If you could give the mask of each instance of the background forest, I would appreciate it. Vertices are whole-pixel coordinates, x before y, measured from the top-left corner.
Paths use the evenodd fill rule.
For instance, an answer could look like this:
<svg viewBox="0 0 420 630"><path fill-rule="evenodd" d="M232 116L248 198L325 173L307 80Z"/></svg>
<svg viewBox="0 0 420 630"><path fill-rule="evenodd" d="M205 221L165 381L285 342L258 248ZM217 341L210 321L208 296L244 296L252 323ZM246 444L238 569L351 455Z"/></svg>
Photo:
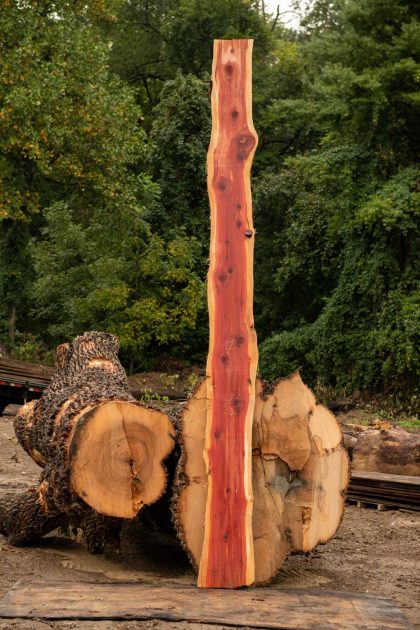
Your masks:
<svg viewBox="0 0 420 630"><path fill-rule="evenodd" d="M210 130L209 84L213 38L254 38L254 122L260 139L253 170L254 215L257 232L255 268L255 315L260 347L260 373L270 379L299 368L308 384L320 383L338 391L364 389L416 399L419 375L420 292L418 283L419 225L419 170L416 164L416 140L419 136L419 3L415 0L318 0L294 5L301 18L298 32L286 27L281 12L271 16L261 0L0 0L0 260L0 341L16 359L48 361L54 346L88 329L107 330L120 336L122 361L131 372L151 368L165 356L203 365L207 349L207 312L205 282L208 260L209 222L205 167Z"/></svg>

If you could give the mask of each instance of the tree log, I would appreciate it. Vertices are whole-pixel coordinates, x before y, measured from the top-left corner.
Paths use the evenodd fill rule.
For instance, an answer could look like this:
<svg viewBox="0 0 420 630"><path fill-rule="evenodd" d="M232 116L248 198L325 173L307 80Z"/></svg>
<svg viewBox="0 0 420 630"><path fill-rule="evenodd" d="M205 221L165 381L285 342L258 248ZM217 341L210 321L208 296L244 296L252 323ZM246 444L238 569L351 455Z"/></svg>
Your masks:
<svg viewBox="0 0 420 630"><path fill-rule="evenodd" d="M258 351L253 319L253 235L250 170L258 138L252 124L251 105L251 66L252 40L216 40L214 44L212 83L212 132L208 155L208 187L211 215L210 266L208 276L208 290L210 337L207 365L207 399L206 434L204 448L209 485L208 489L204 537L198 581L200 587L237 587L254 582L252 527L251 435L255 396L255 383Z"/></svg>
<svg viewBox="0 0 420 630"><path fill-rule="evenodd" d="M166 483L166 472L162 463L174 446L175 432L172 424L165 414L137 403L129 391L126 375L117 357L118 341L114 335L91 332L76 338L72 343L59 346L56 355L56 370L50 383L40 400L24 405L15 418L15 431L21 445L43 469L38 487L18 499L15 505L8 507L2 525L15 544L26 544L52 530L57 521L72 523L84 530L85 540L92 551L99 551L102 547L109 532L113 537L121 518L133 518L144 505L152 503L163 494Z"/></svg>
<svg viewBox="0 0 420 630"><path fill-rule="evenodd" d="M390 429L374 430L367 430L360 433L353 450L353 461L352 468L356 471L377 472L409 476L420 476L420 435L408 433L403 429L399 427Z"/></svg>
<svg viewBox="0 0 420 630"><path fill-rule="evenodd" d="M257 379L252 440L252 478L254 502L253 506L252 527L255 569L255 583L266 583L275 576L290 551L308 552L320 543L324 543L334 535L341 521L344 509L345 493L349 478L349 463L347 454L342 444L342 434L336 419L327 408L316 403L314 396L297 373L288 378L280 380L269 390ZM208 403L207 398L207 384L204 380L197 388L184 410L181 421L180 436L182 451L176 478L173 511L178 534L195 567L199 566L202 555L209 485L203 451L205 439Z"/></svg>

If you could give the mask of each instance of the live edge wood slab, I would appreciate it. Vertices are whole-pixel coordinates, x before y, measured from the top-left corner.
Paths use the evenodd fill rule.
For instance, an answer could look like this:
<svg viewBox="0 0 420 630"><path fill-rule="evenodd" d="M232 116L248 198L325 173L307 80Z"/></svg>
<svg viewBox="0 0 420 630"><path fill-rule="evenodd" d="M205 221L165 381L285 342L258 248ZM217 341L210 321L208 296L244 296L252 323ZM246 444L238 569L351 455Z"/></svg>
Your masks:
<svg viewBox="0 0 420 630"><path fill-rule="evenodd" d="M391 601L380 597L346 593L291 590L287 591L252 589L238 591L198 590L192 587L152 586L135 583L100 583L96 582L48 581L31 582L19 581L0 601L0 618L83 619L139 620L146 619L157 619L169 621L182 621L237 626L249 626L257 628L296 629L326 628L353 630L404 629L409 628L407 620Z"/></svg>
<svg viewBox="0 0 420 630"><path fill-rule="evenodd" d="M348 457L342 445L342 433L334 416L316 400L297 372L268 386L256 377L258 351L253 316L253 262L254 234L250 178L251 163L257 144L257 136L252 123L251 68L252 40L216 40L214 44L211 99L212 133L207 157L211 228L208 292L210 338L206 377L197 387L182 412L178 434L182 454L175 479L172 506L175 526L181 541L198 571L198 586L206 588L230 588L267 583L275 576L290 551L309 551L334 536L342 518L349 475Z"/></svg>
<svg viewBox="0 0 420 630"><path fill-rule="evenodd" d="M250 169L257 142L257 136L252 121L252 77L251 70L252 40L216 40L214 44L211 103L213 124L207 162L211 220L210 265L208 276L208 293L210 336L207 366L207 418L204 455L208 474L208 488L203 549L199 568L198 587L235 587L252 584L254 580L252 521L252 425L255 401L255 387L258 351L253 319L253 259L254 235L250 180Z"/></svg>

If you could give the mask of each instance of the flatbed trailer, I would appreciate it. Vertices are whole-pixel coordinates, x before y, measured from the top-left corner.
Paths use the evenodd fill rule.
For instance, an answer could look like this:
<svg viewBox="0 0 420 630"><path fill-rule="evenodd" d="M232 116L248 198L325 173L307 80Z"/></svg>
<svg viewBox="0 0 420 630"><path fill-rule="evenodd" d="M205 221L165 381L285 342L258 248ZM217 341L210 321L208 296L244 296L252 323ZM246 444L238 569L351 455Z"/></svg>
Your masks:
<svg viewBox="0 0 420 630"><path fill-rule="evenodd" d="M31 400L40 398L43 392L48 385L54 372L53 368L45 365L28 363L7 358L0 357L0 416L9 404L21 405ZM142 382L141 375L128 376L129 387L132 394L139 399L150 393L146 385ZM155 388L153 393L161 397L166 397L171 400L186 400L188 393L184 392L171 391L164 388Z"/></svg>
<svg viewBox="0 0 420 630"><path fill-rule="evenodd" d="M40 398L44 390L47 386L53 373L53 369L47 366L28 363L0 357L0 416L8 404L14 404L21 405L31 400Z"/></svg>

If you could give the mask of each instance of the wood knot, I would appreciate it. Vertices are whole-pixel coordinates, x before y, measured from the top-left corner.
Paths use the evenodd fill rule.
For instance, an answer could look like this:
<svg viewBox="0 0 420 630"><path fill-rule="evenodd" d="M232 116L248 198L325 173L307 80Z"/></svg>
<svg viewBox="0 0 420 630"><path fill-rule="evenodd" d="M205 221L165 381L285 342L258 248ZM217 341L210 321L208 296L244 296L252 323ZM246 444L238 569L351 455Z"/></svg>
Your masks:
<svg viewBox="0 0 420 630"><path fill-rule="evenodd" d="M251 238L253 236L253 232L250 230L246 230L244 233L247 238Z"/></svg>
<svg viewBox="0 0 420 630"><path fill-rule="evenodd" d="M240 414L243 408L243 401L238 397L234 397L231 402L232 405L236 414Z"/></svg>
<svg viewBox="0 0 420 630"><path fill-rule="evenodd" d="M225 71L228 76L232 76L233 72L233 67L231 63L227 63L225 67Z"/></svg>
<svg viewBox="0 0 420 630"><path fill-rule="evenodd" d="M218 189L223 192L226 191L228 182L226 178L220 178L217 184Z"/></svg>
<svg viewBox="0 0 420 630"><path fill-rule="evenodd" d="M242 147L247 147L251 148L254 144L255 141L252 135L243 133L242 133L237 136L237 144L238 144Z"/></svg>

